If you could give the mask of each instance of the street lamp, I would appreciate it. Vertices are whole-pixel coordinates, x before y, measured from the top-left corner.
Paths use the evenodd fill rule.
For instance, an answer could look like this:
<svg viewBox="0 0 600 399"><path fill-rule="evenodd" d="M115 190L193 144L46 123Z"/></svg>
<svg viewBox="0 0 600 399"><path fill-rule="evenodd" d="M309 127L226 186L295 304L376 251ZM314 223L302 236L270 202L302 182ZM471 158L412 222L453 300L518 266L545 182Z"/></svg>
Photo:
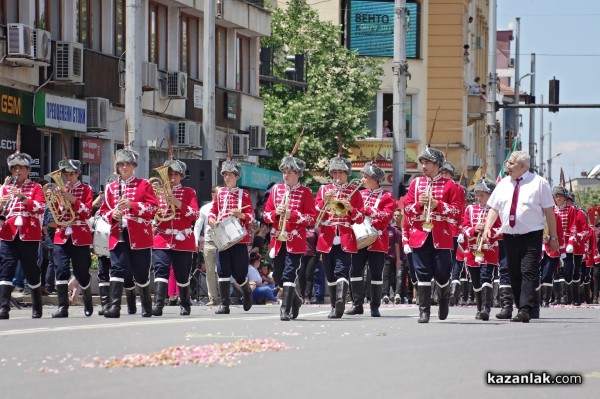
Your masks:
<svg viewBox="0 0 600 399"><path fill-rule="evenodd" d="M550 184L551 188L552 186L552 167L551 169L552 164L552 160L556 158L561 155L563 154L561 153L559 153L549 158L547 162L548 164L548 180Z"/></svg>

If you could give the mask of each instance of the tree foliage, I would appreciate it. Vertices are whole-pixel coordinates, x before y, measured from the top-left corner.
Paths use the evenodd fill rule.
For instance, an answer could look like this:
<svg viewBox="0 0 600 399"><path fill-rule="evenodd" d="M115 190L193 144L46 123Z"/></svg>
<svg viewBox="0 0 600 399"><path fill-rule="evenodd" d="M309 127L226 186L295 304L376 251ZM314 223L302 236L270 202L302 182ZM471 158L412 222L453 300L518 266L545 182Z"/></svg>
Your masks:
<svg viewBox="0 0 600 399"><path fill-rule="evenodd" d="M287 9L274 9L272 15L271 36L262 39L261 47L271 46L273 50L273 76L285 79L285 68L293 65L285 59L286 55L305 53L305 71L308 87L304 92L283 84L263 85L260 92L265 102L264 119L269 132L268 148L273 154L273 159L261 159L260 165L276 169L282 157L291 151L298 136L304 128L304 137L296 156L306 161L308 170L319 170L319 161L330 158L338 152L338 136L340 134L345 148L353 146L356 139L367 134L366 122L373 104L383 71L379 59L364 58L340 45L340 29L331 23L319 21L317 12L309 7L306 0L287 0Z"/></svg>
<svg viewBox="0 0 600 399"><path fill-rule="evenodd" d="M586 189L574 192L575 199L582 209L586 209L590 206L600 206L600 188L586 188Z"/></svg>

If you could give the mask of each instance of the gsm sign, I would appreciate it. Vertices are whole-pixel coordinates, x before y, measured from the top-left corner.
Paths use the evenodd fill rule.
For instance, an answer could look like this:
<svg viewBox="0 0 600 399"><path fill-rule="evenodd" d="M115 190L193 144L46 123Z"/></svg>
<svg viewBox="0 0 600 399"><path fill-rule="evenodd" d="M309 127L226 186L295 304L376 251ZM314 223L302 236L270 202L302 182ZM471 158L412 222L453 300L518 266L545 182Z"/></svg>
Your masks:
<svg viewBox="0 0 600 399"><path fill-rule="evenodd" d="M14 96L6 95L8 94L4 94L0 96L0 111L3 113L19 116L21 116L21 99Z"/></svg>

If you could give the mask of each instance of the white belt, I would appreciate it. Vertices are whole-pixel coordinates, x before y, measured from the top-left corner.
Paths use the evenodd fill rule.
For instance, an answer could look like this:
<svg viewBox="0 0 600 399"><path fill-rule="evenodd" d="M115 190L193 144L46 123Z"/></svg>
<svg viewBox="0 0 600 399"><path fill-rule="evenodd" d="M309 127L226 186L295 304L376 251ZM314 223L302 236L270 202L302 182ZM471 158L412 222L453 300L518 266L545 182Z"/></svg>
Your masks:
<svg viewBox="0 0 600 399"><path fill-rule="evenodd" d="M334 222L327 220L325 221L324 221L322 225L325 226L344 226L349 228L351 227L350 223L346 222Z"/></svg>
<svg viewBox="0 0 600 399"><path fill-rule="evenodd" d="M10 217L16 216L29 217L38 217L38 215L31 214L30 212L14 212L10 214Z"/></svg>
<svg viewBox="0 0 600 399"><path fill-rule="evenodd" d="M164 230L164 234L173 235L175 235L181 233L188 235L192 233L194 231L190 228L183 230L172 229L168 229Z"/></svg>

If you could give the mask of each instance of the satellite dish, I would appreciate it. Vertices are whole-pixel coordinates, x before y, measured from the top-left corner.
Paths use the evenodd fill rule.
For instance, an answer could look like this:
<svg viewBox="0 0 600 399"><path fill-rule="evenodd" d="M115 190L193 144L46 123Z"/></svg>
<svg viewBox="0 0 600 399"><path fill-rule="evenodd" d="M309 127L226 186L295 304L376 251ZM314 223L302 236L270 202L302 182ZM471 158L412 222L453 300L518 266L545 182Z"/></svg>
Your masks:
<svg viewBox="0 0 600 399"><path fill-rule="evenodd" d="M594 166L592 170L589 172L587 177L589 178L593 178L597 176L600 172L600 164Z"/></svg>

